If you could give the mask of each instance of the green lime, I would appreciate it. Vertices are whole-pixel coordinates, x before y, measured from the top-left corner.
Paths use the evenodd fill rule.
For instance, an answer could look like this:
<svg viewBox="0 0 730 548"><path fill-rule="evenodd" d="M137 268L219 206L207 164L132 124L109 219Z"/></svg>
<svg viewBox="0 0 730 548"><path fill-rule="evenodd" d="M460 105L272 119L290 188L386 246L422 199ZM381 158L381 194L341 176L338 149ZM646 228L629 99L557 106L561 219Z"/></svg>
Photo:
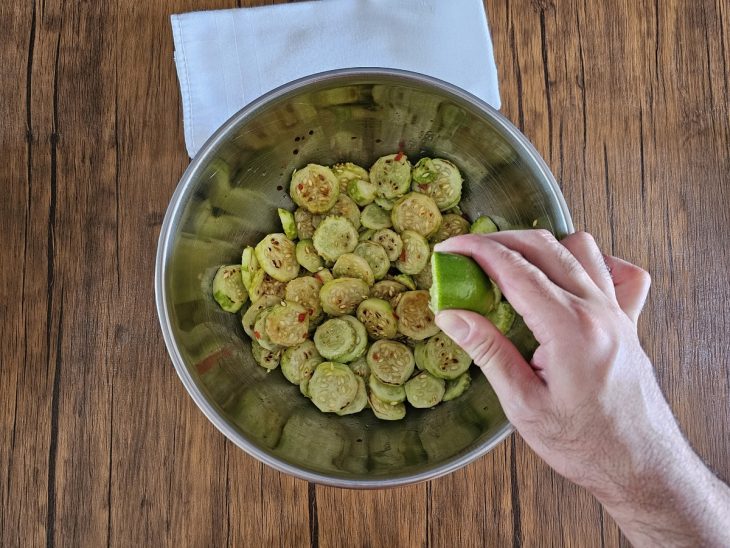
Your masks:
<svg viewBox="0 0 730 548"><path fill-rule="evenodd" d="M432 256L432 273L433 281L430 291L430 305L435 312L448 309L461 309L473 311L483 315L489 313L495 305L495 296L492 283L489 277L472 258L461 255L448 253L434 252Z"/></svg>

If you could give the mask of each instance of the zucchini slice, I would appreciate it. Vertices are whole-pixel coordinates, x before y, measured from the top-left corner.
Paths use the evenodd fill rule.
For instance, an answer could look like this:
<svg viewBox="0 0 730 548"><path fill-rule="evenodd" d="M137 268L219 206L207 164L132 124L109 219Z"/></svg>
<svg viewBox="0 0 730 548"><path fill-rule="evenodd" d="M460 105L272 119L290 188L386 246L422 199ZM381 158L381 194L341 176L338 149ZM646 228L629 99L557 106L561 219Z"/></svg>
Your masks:
<svg viewBox="0 0 730 548"><path fill-rule="evenodd" d="M369 204L362 210L360 220L363 226L369 229L378 230L384 228L392 227L392 222L390 214L383 208L376 204Z"/></svg>
<svg viewBox="0 0 730 548"><path fill-rule="evenodd" d="M315 229L321 220L320 215L314 215L306 209L300 207L295 210L294 216L298 237L303 240L312 238Z"/></svg>
<svg viewBox="0 0 730 548"><path fill-rule="evenodd" d="M448 380L455 379L467 371L472 362L468 354L443 332L440 332L429 339L426 343L423 355L423 363L424 369L436 377Z"/></svg>
<svg viewBox="0 0 730 548"><path fill-rule="evenodd" d="M324 213L334 206L340 193L339 181L332 171L327 167L315 164L310 164L305 167L293 173L290 186L290 194L293 201L299 206L303 207L312 213Z"/></svg>
<svg viewBox="0 0 730 548"><path fill-rule="evenodd" d="M356 203L346 195L341 194L338 198L334 206L327 212L327 216L338 216L343 217L349 221L357 229L359 229L361 225L360 216L360 211Z"/></svg>
<svg viewBox="0 0 730 548"><path fill-rule="evenodd" d="M424 370L425 357L426 341L419 341L414 347L413 351L416 368L419 370Z"/></svg>
<svg viewBox="0 0 730 548"><path fill-rule="evenodd" d="M358 234L358 238L360 242L366 241L370 240L370 239L375 232L375 230L366 228L365 229L361 229Z"/></svg>
<svg viewBox="0 0 730 548"><path fill-rule="evenodd" d="M397 332L397 322L392 307L388 301L376 298L369 298L362 301L357 309L357 318L365 327L370 337L374 339L388 339L396 336Z"/></svg>
<svg viewBox="0 0 730 548"><path fill-rule="evenodd" d="M417 288L414 279L410 276L406 274L397 274L389 278L405 286L409 290L416 290Z"/></svg>
<svg viewBox="0 0 730 548"><path fill-rule="evenodd" d="M367 360L371 371L381 382L394 385L401 385L409 379L414 370L415 363L413 354L409 347L397 341L383 339L375 342L370 348L367 354Z"/></svg>
<svg viewBox="0 0 730 548"><path fill-rule="evenodd" d="M386 250L380 245L372 241L362 241L355 248L354 253L364 259L368 264L373 275L374 280L380 280L386 275L390 267L390 261Z"/></svg>
<svg viewBox="0 0 730 548"><path fill-rule="evenodd" d="M388 199L381 196L375 197L374 203L383 209L390 212L393 208L396 199Z"/></svg>
<svg viewBox="0 0 730 548"><path fill-rule="evenodd" d="M411 165L406 155L402 153L398 153L381 157L374 163L370 169L370 181L376 185L379 195L388 199L399 197L407 192L411 183Z"/></svg>
<svg viewBox="0 0 730 548"><path fill-rule="evenodd" d="M319 296L321 285L313 276L302 276L288 282L285 292L285 300L299 304L305 309L309 317L310 325L317 322L322 316L322 310Z"/></svg>
<svg viewBox="0 0 730 548"><path fill-rule="evenodd" d="M334 277L331 272L331 271L325 268L323 268L312 275L316 280L322 284L323 284L334 279Z"/></svg>
<svg viewBox="0 0 730 548"><path fill-rule="evenodd" d="M442 216L440 211L433 199L427 195L416 192L412 192L400 198L395 204L391 212L391 219L394 229L399 232L410 230L418 233L425 237L428 237L436 232L440 227L442 220Z"/></svg>
<svg viewBox="0 0 730 548"><path fill-rule="evenodd" d="M398 331L404 335L418 341L423 340L436 334L439 330L434 321L434 315L429 306L430 295L428 291L422 290L416 291L408 291L401 294L395 312L398 319Z"/></svg>
<svg viewBox="0 0 730 548"><path fill-rule="evenodd" d="M239 311L248 299L248 294L243 282L241 275L241 265L229 265L227 266L221 266L216 273L212 283L212 292L215 300L223 310L234 313Z"/></svg>
<svg viewBox="0 0 730 548"><path fill-rule="evenodd" d="M255 250L256 258L261 268L274 279L282 282L286 282L297 277L299 270L299 264L296 258L294 242L288 238L282 233L274 233L266 236L256 245Z"/></svg>
<svg viewBox="0 0 730 548"><path fill-rule="evenodd" d="M505 301L500 301L486 316L497 328L501 333L506 335L512 327L516 317L516 312L509 302Z"/></svg>
<svg viewBox="0 0 730 548"><path fill-rule="evenodd" d="M323 361L313 342L309 340L305 341L297 345L285 349L282 354L280 362L282 372L287 380L293 384L299 385L301 381L301 376L302 366L309 360L317 359Z"/></svg>
<svg viewBox="0 0 730 548"><path fill-rule="evenodd" d="M314 343L320 355L327 359L333 360L352 351L357 342L357 335L353 326L348 322L340 318L334 318L326 321L318 326L314 334Z"/></svg>
<svg viewBox="0 0 730 548"><path fill-rule="evenodd" d="M360 376L356 376L356 380L358 384L358 389L355 397L350 403L340 410L336 412L338 415L343 416L361 412L368 404L367 392L365 382Z"/></svg>
<svg viewBox="0 0 730 548"><path fill-rule="evenodd" d="M433 281L432 271L431 264L431 256L429 256L426 266L417 274L412 277L418 289L427 290L431 288Z"/></svg>
<svg viewBox="0 0 730 548"><path fill-rule="evenodd" d="M400 420L404 418L406 414L406 409L404 403L391 404L384 401L379 398L371 392L368 397L369 404L374 414L378 419L385 420Z"/></svg>
<svg viewBox="0 0 730 548"><path fill-rule="evenodd" d="M355 343L349 351L337 357L336 361L343 363L348 363L361 357L364 353L367 347L368 341L368 335L365 326L358 320L355 317L348 315L337 318L348 322L353 329L355 334Z"/></svg>
<svg viewBox="0 0 730 548"><path fill-rule="evenodd" d="M266 273L263 269L259 269L254 275L251 282L251 286L249 290L249 295L252 302L256 302L262 297L266 295L274 295L282 299L284 296L286 284L273 278Z"/></svg>
<svg viewBox="0 0 730 548"><path fill-rule="evenodd" d="M293 213L287 210L282 208L277 209L282 228L287 238L293 240L297 239L298 235L295 218Z"/></svg>
<svg viewBox="0 0 730 548"><path fill-rule="evenodd" d="M405 385L405 391L408 402L415 408L429 408L433 407L443 400L445 389L445 380L433 376L426 371L424 371L419 374L408 381Z"/></svg>
<svg viewBox="0 0 730 548"><path fill-rule="evenodd" d="M368 181L360 179L356 179L349 182L346 190L347 194L358 206L363 207L373 202L376 196L377 188L374 184Z"/></svg>
<svg viewBox="0 0 730 548"><path fill-rule="evenodd" d="M278 367L280 363L281 349L274 350L274 351L266 349L254 340L252 340L251 345L252 355L256 363L260 366L270 371Z"/></svg>
<svg viewBox="0 0 730 548"><path fill-rule="evenodd" d="M317 366L309 382L308 388L313 403L323 412L336 412L341 411L353 401L357 395L359 384L355 375L346 365L335 362L323 362Z"/></svg>
<svg viewBox="0 0 730 548"><path fill-rule="evenodd" d="M446 381L446 389L442 401L449 401L457 398L463 394L471 385L471 377L469 372L467 371L455 379Z"/></svg>
<svg viewBox="0 0 730 548"><path fill-rule="evenodd" d="M486 216L480 216L473 222L471 226L469 232L477 234L487 234L496 232L500 231L498 227L490 217Z"/></svg>
<svg viewBox="0 0 730 548"><path fill-rule="evenodd" d="M320 290L320 301L324 312L333 316L339 316L353 313L361 302L367 298L369 291L367 284L362 280L358 278L339 278L326 282Z"/></svg>
<svg viewBox="0 0 730 548"><path fill-rule="evenodd" d="M336 279L345 277L362 279L368 286L374 285L374 274L368 262L362 257L355 253L345 253L338 258L333 267L332 272Z"/></svg>
<svg viewBox="0 0 730 548"><path fill-rule="evenodd" d="M309 382L315 370L320 363L322 363L322 359L320 358L316 360L312 359L307 361L302 364L300 371L300 391L305 397L310 398L310 394L308 388Z"/></svg>
<svg viewBox="0 0 730 548"><path fill-rule="evenodd" d="M429 195L435 202L440 210L446 210L457 205L461 199L463 179L457 167L449 161L437 158L433 159L423 157L414 167L412 175L413 179L413 190Z"/></svg>
<svg viewBox="0 0 730 548"><path fill-rule="evenodd" d="M254 276L259 269L258 262L255 255L255 249L251 246L246 246L242 252L241 267L241 275L243 283L247 291L250 291L251 283Z"/></svg>
<svg viewBox="0 0 730 548"><path fill-rule="evenodd" d="M396 262L396 266L402 273L410 275L418 274L426 265L430 256L430 248L425 238L420 234L414 231L406 230L400 235L403 242L403 248L399 257Z"/></svg>
<svg viewBox="0 0 730 548"><path fill-rule="evenodd" d="M370 292L371 297L388 301L392 303L393 298L399 294L404 292L408 289L402 284L393 280L383 280L374 284Z"/></svg>
<svg viewBox="0 0 730 548"><path fill-rule="evenodd" d="M370 370L365 357L361 355L361 357L352 362L348 364L351 369L355 374L363 379L368 379L370 375Z"/></svg>
<svg viewBox="0 0 730 548"><path fill-rule="evenodd" d="M273 309L273 306L263 310L257 317L254 326L254 340L259 343L259 345L268 350L275 351L281 349L281 345L273 342L270 338L266 329L266 321L268 317Z"/></svg>
<svg viewBox="0 0 730 548"><path fill-rule="evenodd" d="M275 305L281 303L281 297L274 295L264 295L255 302L251 304L242 317L242 324L244 331L251 339L255 339L254 331L255 327L255 323L258 316L262 311Z"/></svg>
<svg viewBox="0 0 730 548"><path fill-rule="evenodd" d="M359 180L367 182L369 181L369 174L367 170L351 162L347 162L345 163L339 163L332 166L331 169L333 173L338 180L341 192L345 192L350 182Z"/></svg>
<svg viewBox="0 0 730 548"><path fill-rule="evenodd" d="M297 262L308 271L314 273L320 270L323 266L323 262L321 258L318 254L311 239L305 239L297 242L295 248L295 254Z"/></svg>
<svg viewBox="0 0 730 548"><path fill-rule="evenodd" d="M380 381L375 375L371 374L368 380L368 387L370 392L386 403L395 404L403 402L406 400L406 394L404 386L387 384Z"/></svg>
<svg viewBox="0 0 730 548"><path fill-rule="evenodd" d="M341 254L353 252L358 243L358 234L356 229L348 220L343 217L335 216L329 216L324 219L315 230L313 237L313 244L318 254L326 260L334 262Z"/></svg>
<svg viewBox="0 0 730 548"><path fill-rule="evenodd" d="M470 224L465 218L460 215L450 213L443 215L441 224L439 228L428 240L433 244L438 243L446 240L452 237L469 233L470 229Z"/></svg>
<svg viewBox="0 0 730 548"><path fill-rule="evenodd" d="M267 316L265 326L266 333L271 341L276 344L286 347L295 346L303 342L307 338L309 329L309 315L307 310L301 305L295 302L285 301L283 304L275 305Z"/></svg>
<svg viewBox="0 0 730 548"><path fill-rule="evenodd" d="M403 247L403 243L401 236L392 230L385 228L376 231L370 239L384 248L386 252L389 261L396 261L400 257Z"/></svg>

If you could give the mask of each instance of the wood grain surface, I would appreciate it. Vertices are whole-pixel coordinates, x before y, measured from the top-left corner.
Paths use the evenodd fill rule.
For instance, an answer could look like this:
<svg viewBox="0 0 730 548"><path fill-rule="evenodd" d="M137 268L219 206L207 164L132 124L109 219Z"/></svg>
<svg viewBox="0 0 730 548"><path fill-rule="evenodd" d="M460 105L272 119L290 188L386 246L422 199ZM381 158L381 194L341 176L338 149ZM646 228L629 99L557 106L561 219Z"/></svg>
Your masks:
<svg viewBox="0 0 730 548"><path fill-rule="evenodd" d="M614 546L627 544L613 522L590 495L553 474L516 435L476 463L437 481L392 491L356 492L311 485L266 468L230 443L201 415L177 378L160 336L153 300L153 267L157 238L166 205L187 163L169 23L170 13L237 5L231 0L166 0L86 2L67 0L6 0L0 3L0 186L0 320L0 546L406 546ZM487 0L505 112L535 143L559 179L577 227L593 232L604 249L650 269L655 283L639 329L663 389L693 447L723 479L730 479L730 287L727 273L730 262L730 118L729 114L730 8L725 0L618 0L611 2L528 0Z"/></svg>

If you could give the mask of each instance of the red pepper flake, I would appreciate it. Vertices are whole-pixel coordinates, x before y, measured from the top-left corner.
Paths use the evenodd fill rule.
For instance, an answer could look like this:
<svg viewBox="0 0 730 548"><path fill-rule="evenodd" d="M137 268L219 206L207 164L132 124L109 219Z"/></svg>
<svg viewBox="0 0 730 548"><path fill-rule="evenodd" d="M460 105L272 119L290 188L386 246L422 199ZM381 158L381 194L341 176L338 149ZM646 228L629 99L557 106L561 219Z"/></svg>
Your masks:
<svg viewBox="0 0 730 548"><path fill-rule="evenodd" d="M379 352L378 354L377 352L373 354L373 359L375 360L379 360L380 358Z"/></svg>
<svg viewBox="0 0 730 548"><path fill-rule="evenodd" d="M401 151L400 150L394 159L396 162L400 162L404 155L405 154Z"/></svg>
<svg viewBox="0 0 730 548"><path fill-rule="evenodd" d="M399 257L400 261L405 261L406 259L406 251L407 250L403 249Z"/></svg>
<svg viewBox="0 0 730 548"><path fill-rule="evenodd" d="M261 338L261 334L257 331L254 331L254 335L256 339L260 339Z"/></svg>
<svg viewBox="0 0 730 548"><path fill-rule="evenodd" d="M303 312L301 313L299 313L297 317L298 322L304 322L305 318L306 320L307 314Z"/></svg>
<svg viewBox="0 0 730 548"><path fill-rule="evenodd" d="M299 191L303 190L304 186L303 188L303 183L302 185L301 183L297 185L298 190L301 190Z"/></svg>

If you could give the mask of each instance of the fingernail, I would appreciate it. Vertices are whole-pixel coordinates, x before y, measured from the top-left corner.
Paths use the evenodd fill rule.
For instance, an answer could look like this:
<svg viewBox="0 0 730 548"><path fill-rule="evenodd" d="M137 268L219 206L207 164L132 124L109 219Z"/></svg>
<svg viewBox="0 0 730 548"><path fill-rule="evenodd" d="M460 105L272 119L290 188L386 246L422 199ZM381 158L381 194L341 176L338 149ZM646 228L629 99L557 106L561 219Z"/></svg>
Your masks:
<svg viewBox="0 0 730 548"><path fill-rule="evenodd" d="M455 311L442 311L437 314L435 318L435 323L451 338L456 342L459 343L463 341L468 337L470 330L470 326L461 316L461 314Z"/></svg>

